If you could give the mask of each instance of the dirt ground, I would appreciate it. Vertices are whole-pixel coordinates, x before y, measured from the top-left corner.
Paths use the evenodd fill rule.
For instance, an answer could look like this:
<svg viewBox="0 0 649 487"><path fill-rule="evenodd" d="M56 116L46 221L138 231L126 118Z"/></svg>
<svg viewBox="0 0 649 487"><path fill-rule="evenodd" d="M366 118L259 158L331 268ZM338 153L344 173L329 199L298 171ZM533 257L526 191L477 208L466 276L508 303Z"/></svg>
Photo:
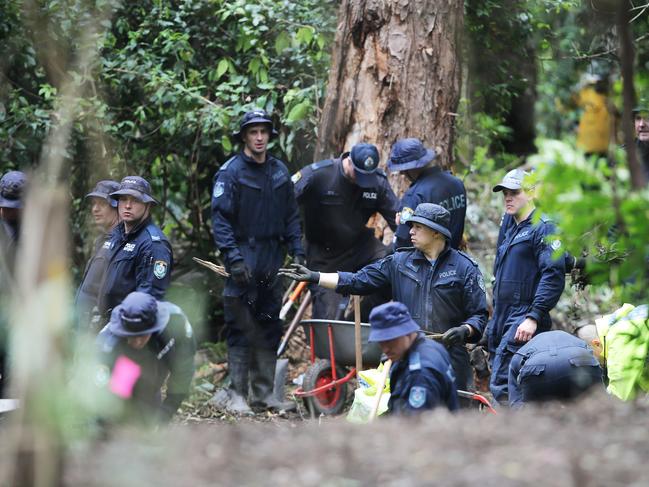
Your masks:
<svg viewBox="0 0 649 487"><path fill-rule="evenodd" d="M626 404L610 398L600 391L576 403L565 406L550 404L514 412L505 410L495 415L467 410L454 415L441 410L413 419L381 418L371 425L352 425L340 417L303 421L298 418L264 417L237 423L175 425L164 431L150 432L122 431L107 442L79 445L71 450L67 459L65 486L262 485L341 486L381 485L500 486L649 486L649 471L644 463L649 457L649 436L646 429L649 403Z"/></svg>

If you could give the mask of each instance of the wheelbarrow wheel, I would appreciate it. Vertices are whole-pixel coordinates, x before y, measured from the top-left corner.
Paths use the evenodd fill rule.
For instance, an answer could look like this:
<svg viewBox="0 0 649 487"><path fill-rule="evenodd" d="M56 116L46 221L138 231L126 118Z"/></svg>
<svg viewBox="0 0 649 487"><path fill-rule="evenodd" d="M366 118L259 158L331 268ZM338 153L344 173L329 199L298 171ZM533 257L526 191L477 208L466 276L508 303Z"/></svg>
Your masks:
<svg viewBox="0 0 649 487"><path fill-rule="evenodd" d="M310 410L319 414L332 415L338 414L342 411L347 395L347 384L343 383L331 389L304 398L307 406ZM306 370L303 381L303 391L309 391L321 387L334 381L332 373L331 361L320 358ZM346 372L340 367L336 367L336 378L339 379L346 376Z"/></svg>

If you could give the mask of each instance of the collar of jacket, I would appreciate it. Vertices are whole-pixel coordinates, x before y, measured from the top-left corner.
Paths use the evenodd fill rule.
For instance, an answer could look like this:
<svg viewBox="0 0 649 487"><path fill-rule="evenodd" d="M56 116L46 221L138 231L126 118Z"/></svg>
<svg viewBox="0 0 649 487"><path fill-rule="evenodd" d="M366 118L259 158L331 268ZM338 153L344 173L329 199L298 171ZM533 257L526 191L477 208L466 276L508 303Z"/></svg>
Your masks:
<svg viewBox="0 0 649 487"><path fill-rule="evenodd" d="M122 221L117 227L119 233L123 239L128 239L133 237L140 233L151 221L151 217L149 215L147 218L139 222L130 232L126 233L125 226Z"/></svg>
<svg viewBox="0 0 649 487"><path fill-rule="evenodd" d="M411 185L422 180L431 175L433 175L437 174L441 172L441 168L436 165L425 168L424 170L415 181L412 182Z"/></svg>
<svg viewBox="0 0 649 487"><path fill-rule="evenodd" d="M450 252L451 247L450 247L448 239L443 250L439 255L436 260L436 262L440 262L446 258ZM429 262L425 255L419 250L415 249L412 259L415 260L423 260Z"/></svg>
<svg viewBox="0 0 649 487"><path fill-rule="evenodd" d="M260 166L266 163L272 162L273 157L267 152L266 153L266 157L264 163L259 163L254 159L251 157L247 156L243 150L239 152L239 154L243 161L247 163L256 167Z"/></svg>

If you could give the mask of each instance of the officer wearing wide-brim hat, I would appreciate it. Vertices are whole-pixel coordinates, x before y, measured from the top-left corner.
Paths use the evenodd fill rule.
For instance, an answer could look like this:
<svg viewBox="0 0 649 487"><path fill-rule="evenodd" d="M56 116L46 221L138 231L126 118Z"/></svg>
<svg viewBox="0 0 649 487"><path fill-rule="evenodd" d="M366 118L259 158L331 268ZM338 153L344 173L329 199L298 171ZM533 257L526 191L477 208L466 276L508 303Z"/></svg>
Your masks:
<svg viewBox="0 0 649 487"><path fill-rule="evenodd" d="M102 180L97 182L92 190L84 198L90 202L91 215L99 233L94 242L92 254L86 265L82 279L75 300L75 304L77 315L77 321L82 329L86 329L91 323L93 311L98 303L98 295L109 260L111 234L119 220L117 208L118 204L117 200L110 197L110 194L118 190L121 183L111 180Z"/></svg>
<svg viewBox="0 0 649 487"><path fill-rule="evenodd" d="M426 339L420 331L420 327L411 317L406 306L399 302L391 302L375 307L370 315L371 328L368 341L378 343L384 353L393 363L390 373L390 388L391 392L388 407L390 414L411 415L442 406L452 411L458 409L457 388L448 352L441 344Z"/></svg>
<svg viewBox="0 0 649 487"><path fill-rule="evenodd" d="M399 140L392 146L388 163L388 169L392 172L403 172L407 178L412 183L401 199L399 215L399 225L395 234L395 244L396 248L410 246L409 230L407 223L417 206L421 203L433 203L445 207L450 213L450 226L451 238L450 243L453 248L458 249L462 241L467 202L465 187L461 180L450 173L441 169L436 163L437 153L432 149L426 148L420 140L415 138L406 138Z"/></svg>
<svg viewBox="0 0 649 487"><path fill-rule="evenodd" d="M402 249L356 272L319 273L300 266L280 270L280 274L299 280L311 282L333 289L342 294L355 294L364 295L383 289L391 289L393 299L405 304L415 322L425 330L443 334L443 342L448 347L459 388L466 389L472 378L468 355L464 342L477 342L481 336L487 321L487 310L484 281L476 262L465 254L452 248L448 242L451 234L449 228L450 214L444 207L430 203L423 203L418 206L409 222L413 247Z"/></svg>
<svg viewBox="0 0 649 487"><path fill-rule="evenodd" d="M0 180L0 218L2 222L5 238L10 242L16 242L19 236L21 217L21 211L23 207L23 199L25 190L27 183L27 178L25 172L12 170L4 174Z"/></svg>
<svg viewBox="0 0 649 487"><path fill-rule="evenodd" d="M121 374L119 361L127 360L131 364L136 364L139 370L131 392L119 388L113 390L116 394L133 402L136 410L145 419L170 419L188 394L194 371L194 357L196 346L193 330L186 316L178 306L168 302L158 301L148 293L132 292L112 311L110 321L99 335L98 340L102 360L115 376ZM113 387L115 382L125 380L123 375L108 382L108 387ZM161 402L161 387L166 383L166 399Z"/></svg>
<svg viewBox="0 0 649 487"><path fill-rule="evenodd" d="M240 413L250 413L249 405L281 410L294 405L277 401L273 393L276 352L283 330L279 314L282 294L281 283L276 274L287 253L297 262L305 262L302 246L299 214L290 175L285 163L268 152L269 141L277 134L270 115L261 109L255 109L244 114L234 135L240 143L242 149L223 164L215 175L212 193L212 227L214 239L230 275L224 289L224 316L231 388L220 390L213 403L219 407Z"/></svg>
<svg viewBox="0 0 649 487"><path fill-rule="evenodd" d="M152 206L159 203L151 194L151 186L147 180L139 176L126 176L121 181L118 189L110 194L111 198L117 201L120 222L112 232L109 247L108 265L98 295L98 311L104 317L132 291L147 292L157 299L162 299L170 282L170 277L173 260L171 245L161 229L152 222L150 214Z"/></svg>
<svg viewBox="0 0 649 487"><path fill-rule="evenodd" d="M323 160L307 165L293 175L296 198L302 208L308 267L322 272L345 271L355 271L370 263L387 255L388 249L374 234L373 229L367 226L368 220L377 213L381 214L392 230L396 230L395 217L399 202L390 186L386 175L379 167L380 158L378 149L372 144L360 142L337 158ZM313 287L311 291L313 300L312 318L341 318L345 308L344 298L328 289ZM374 296L361 302L361 313L367 318L372 308L383 301L381 296Z"/></svg>

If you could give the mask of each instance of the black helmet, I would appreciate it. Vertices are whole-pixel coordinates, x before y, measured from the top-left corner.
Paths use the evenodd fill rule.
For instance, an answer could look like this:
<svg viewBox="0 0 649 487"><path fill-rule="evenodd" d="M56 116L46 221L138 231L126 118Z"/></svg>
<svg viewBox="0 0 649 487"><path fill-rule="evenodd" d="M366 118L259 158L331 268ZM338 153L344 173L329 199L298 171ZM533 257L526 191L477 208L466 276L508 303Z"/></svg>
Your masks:
<svg viewBox="0 0 649 487"><path fill-rule="evenodd" d="M233 136L240 139L245 128L252 125L261 124L265 124L269 126L271 133L271 138L278 135L277 131L273 128L273 123L269 114L261 109L256 109L252 111L246 112L240 121L239 128L237 131L233 132Z"/></svg>

